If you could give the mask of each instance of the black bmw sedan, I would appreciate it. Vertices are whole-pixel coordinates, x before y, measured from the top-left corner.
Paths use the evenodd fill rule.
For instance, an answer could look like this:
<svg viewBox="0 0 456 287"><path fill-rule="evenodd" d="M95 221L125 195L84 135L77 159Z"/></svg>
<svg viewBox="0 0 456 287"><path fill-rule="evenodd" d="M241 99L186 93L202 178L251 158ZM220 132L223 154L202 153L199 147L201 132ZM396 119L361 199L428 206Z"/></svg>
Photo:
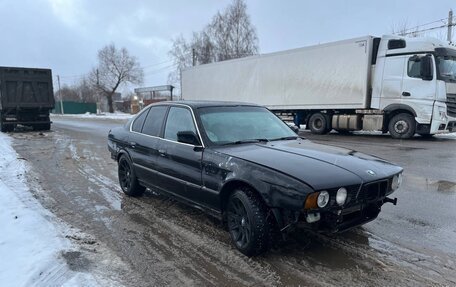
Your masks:
<svg viewBox="0 0 456 287"><path fill-rule="evenodd" d="M268 249L274 234L286 234L299 226L323 232L341 232L368 222L377 218L383 204L389 202L396 204L396 200L387 197L400 187L402 168L381 159L354 151L332 146L317 144L300 137L285 123L266 108L251 104L227 102L163 102L148 106L124 126L111 130L108 137L108 146L112 158L118 162L118 175L121 188L129 196L139 196L148 188L152 188L202 210L226 222L233 243L243 253L248 256L256 255Z"/></svg>

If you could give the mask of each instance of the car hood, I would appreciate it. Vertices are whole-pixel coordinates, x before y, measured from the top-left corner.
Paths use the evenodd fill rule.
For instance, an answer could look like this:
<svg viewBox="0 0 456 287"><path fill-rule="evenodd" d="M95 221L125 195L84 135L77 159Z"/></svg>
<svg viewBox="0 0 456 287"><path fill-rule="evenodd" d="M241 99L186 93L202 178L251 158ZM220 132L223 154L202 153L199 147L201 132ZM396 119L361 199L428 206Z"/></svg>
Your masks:
<svg viewBox="0 0 456 287"><path fill-rule="evenodd" d="M379 158L361 153L356 151L338 147L313 143L308 140L300 139L295 140L276 141L265 143L244 144L238 145L219 147L216 151L238 158L262 165L289 175L310 185L314 190L318 190L358 184L369 182L391 176L402 171L402 168Z"/></svg>

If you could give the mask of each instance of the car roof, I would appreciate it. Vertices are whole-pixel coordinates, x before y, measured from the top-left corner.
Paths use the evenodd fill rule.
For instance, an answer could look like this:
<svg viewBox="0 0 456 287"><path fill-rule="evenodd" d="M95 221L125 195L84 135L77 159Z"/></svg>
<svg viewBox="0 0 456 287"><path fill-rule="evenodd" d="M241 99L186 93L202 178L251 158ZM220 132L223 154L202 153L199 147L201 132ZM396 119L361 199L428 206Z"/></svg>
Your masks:
<svg viewBox="0 0 456 287"><path fill-rule="evenodd" d="M225 101L187 101L183 100L181 101L166 101L154 103L154 105L165 105L180 104L189 106L194 109L196 109L206 107L214 107L235 106L251 106L260 107L260 106L256 104L243 102Z"/></svg>

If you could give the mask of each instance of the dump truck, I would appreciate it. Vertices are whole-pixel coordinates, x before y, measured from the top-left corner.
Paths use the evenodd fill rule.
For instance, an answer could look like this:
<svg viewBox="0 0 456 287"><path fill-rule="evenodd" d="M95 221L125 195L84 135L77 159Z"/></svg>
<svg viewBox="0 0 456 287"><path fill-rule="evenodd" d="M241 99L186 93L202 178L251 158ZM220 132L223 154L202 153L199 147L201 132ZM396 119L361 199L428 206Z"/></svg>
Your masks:
<svg viewBox="0 0 456 287"><path fill-rule="evenodd" d="M50 69L10 67L0 67L0 126L2 132L8 132L13 131L18 124L26 126L30 126L35 130L50 130L51 124L49 115L55 104L52 80L52 73Z"/></svg>
<svg viewBox="0 0 456 287"><path fill-rule="evenodd" d="M394 35L385 35L381 37L368 36L273 53L253 56L191 67L182 71L181 86L183 100L218 100L250 102L263 105L280 115L292 115L297 125L303 124L315 134L325 134L334 129L340 133L361 130L389 132L393 138L412 138L416 133L425 137L440 133L456 131L456 48L436 39L430 38L407 38Z"/></svg>

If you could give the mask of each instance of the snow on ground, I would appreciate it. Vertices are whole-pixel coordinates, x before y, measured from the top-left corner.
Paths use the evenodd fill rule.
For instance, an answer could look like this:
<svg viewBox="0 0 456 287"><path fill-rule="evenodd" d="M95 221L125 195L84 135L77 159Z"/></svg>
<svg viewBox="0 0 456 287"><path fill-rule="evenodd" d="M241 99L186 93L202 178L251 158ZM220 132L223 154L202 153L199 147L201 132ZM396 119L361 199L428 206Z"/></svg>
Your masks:
<svg viewBox="0 0 456 287"><path fill-rule="evenodd" d="M77 118L84 118L91 119L95 118L100 119L129 119L135 115L120 112L116 112L114 113L107 113L95 114L91 113L79 114L62 114L64 115L58 114L51 114L52 117L56 117Z"/></svg>
<svg viewBox="0 0 456 287"><path fill-rule="evenodd" d="M62 256L63 252L70 251L74 249L70 241L62 236L64 227L56 223L52 214L41 206L37 200L33 197L26 183L27 164L24 160L20 159L12 147L10 137L0 133L0 286L96 286L93 276L89 274L71 271Z"/></svg>

